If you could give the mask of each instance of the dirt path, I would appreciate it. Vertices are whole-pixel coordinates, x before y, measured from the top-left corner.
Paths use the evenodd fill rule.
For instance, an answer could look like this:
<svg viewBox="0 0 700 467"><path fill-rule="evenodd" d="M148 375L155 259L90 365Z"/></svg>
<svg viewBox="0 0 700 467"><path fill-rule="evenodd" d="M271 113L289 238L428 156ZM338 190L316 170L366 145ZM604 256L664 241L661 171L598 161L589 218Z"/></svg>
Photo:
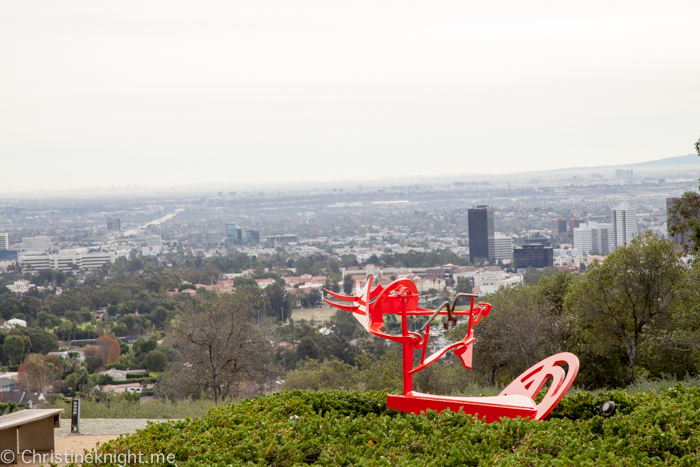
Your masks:
<svg viewBox="0 0 700 467"><path fill-rule="evenodd" d="M40 459L38 458L32 459L40 462L32 462L31 456L27 455L25 459L19 458L19 463L14 465L18 467L38 467L42 465L47 466L53 462L58 466L62 466L69 463L74 459L69 457L84 453L84 449L90 451L96 447L98 442L103 443L118 437L118 434L104 434L102 435L72 435L56 438L54 453L45 453L46 458ZM55 462L60 459L62 462ZM29 461L26 464L23 460ZM36 456L43 455L43 453Z"/></svg>
<svg viewBox="0 0 700 467"><path fill-rule="evenodd" d="M42 465L47 466L53 463L59 467L81 459L74 456L84 454L84 450L91 451L98 445L116 438L121 434L133 433L139 429L145 428L148 422L164 422L168 420L127 419L82 419L80 423L81 434L70 434L70 420L61 420L61 428L54 429L55 441L55 449L53 455L47 452L45 457L32 459L32 455L26 455L23 460L21 454L15 467L38 467ZM45 453L37 454L43 456Z"/></svg>

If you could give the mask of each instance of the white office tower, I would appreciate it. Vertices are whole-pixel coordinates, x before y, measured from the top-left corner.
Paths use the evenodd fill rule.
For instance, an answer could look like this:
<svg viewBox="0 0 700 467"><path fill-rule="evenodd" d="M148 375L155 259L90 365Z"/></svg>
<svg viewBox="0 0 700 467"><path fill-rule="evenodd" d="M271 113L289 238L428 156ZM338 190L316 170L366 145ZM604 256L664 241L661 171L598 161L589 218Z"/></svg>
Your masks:
<svg viewBox="0 0 700 467"><path fill-rule="evenodd" d="M631 208L628 202L624 202L612 210L613 232L613 248L624 245L630 242L633 237L637 234L637 220L636 209Z"/></svg>
<svg viewBox="0 0 700 467"><path fill-rule="evenodd" d="M161 236L157 235L153 235L155 236L148 236L145 238L146 244L149 247L160 246L162 245L162 241Z"/></svg>
<svg viewBox="0 0 700 467"><path fill-rule="evenodd" d="M612 251L613 247L612 236L613 238L613 224L590 222L574 229L574 249L580 250L585 255L593 254L596 255L607 255Z"/></svg>
<svg viewBox="0 0 700 467"><path fill-rule="evenodd" d="M30 237L22 239L21 249L25 251L32 252L48 252L51 248L52 244L50 239L46 236L37 236L35 237Z"/></svg>
<svg viewBox="0 0 700 467"><path fill-rule="evenodd" d="M7 233L0 233L0 250L5 249L9 249L9 234Z"/></svg>
<svg viewBox="0 0 700 467"><path fill-rule="evenodd" d="M496 261L501 260L508 259L513 260L513 254L512 237L501 234L503 233L496 232L494 236L494 243L495 257Z"/></svg>

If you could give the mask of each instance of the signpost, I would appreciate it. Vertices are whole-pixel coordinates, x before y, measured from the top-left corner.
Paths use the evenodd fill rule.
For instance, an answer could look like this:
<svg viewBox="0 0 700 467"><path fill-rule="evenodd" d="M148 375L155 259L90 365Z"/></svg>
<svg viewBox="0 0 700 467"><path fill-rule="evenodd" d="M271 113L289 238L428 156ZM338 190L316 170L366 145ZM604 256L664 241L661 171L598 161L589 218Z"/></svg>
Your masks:
<svg viewBox="0 0 700 467"><path fill-rule="evenodd" d="M79 424L80 426L80 409L81 403L80 399L74 398L73 397L71 407L71 434L76 433L80 433Z"/></svg>

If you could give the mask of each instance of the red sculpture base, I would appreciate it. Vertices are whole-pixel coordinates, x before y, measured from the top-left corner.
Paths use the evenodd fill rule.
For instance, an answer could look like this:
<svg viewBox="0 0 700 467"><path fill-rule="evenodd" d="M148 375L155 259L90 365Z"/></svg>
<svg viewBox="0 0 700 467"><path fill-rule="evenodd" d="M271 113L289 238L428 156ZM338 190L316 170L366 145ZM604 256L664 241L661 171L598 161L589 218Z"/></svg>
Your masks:
<svg viewBox="0 0 700 467"><path fill-rule="evenodd" d="M497 421L502 417L517 418L515 417L534 418L537 413L537 407L529 397L520 395L484 397L457 397L443 396L411 392L408 396L398 395L387 395L387 407L406 412L418 414L431 410L439 412L448 409L454 412L461 410L467 414L476 415L487 423L491 423Z"/></svg>
<svg viewBox="0 0 700 467"><path fill-rule="evenodd" d="M425 394L412 391L404 395L387 395L387 407L402 411L417 414L430 410L440 412L447 409L457 412L461 410L465 413L475 415L489 423L497 421L502 417L514 418L518 416L542 421L562 399L570 387L578 372L579 362L575 355L566 352L550 356L527 370L507 386L498 396L484 397L456 397ZM548 381L550 385L540 403L536 404L534 400L545 386ZM567 365L567 370L563 369L562 364Z"/></svg>

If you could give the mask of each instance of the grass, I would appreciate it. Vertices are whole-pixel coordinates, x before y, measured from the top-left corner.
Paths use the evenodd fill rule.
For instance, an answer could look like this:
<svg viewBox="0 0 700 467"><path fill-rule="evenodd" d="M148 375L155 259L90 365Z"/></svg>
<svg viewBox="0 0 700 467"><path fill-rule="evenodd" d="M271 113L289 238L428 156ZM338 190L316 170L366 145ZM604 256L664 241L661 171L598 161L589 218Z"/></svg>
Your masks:
<svg viewBox="0 0 700 467"><path fill-rule="evenodd" d="M336 310L332 308L308 308L310 309L297 310L293 310L292 318L296 323L303 319L307 322L313 320L316 322L327 322L334 315Z"/></svg>
<svg viewBox="0 0 700 467"><path fill-rule="evenodd" d="M105 418L128 419L180 419L190 417L203 417L209 409L215 407L213 400L204 399L200 400L187 400L172 401L161 399L154 399L138 402L133 402L121 399L116 399L108 403L82 400L81 405L81 418ZM62 418L70 418L71 409L70 403L59 400L53 404L51 408L65 408Z"/></svg>

